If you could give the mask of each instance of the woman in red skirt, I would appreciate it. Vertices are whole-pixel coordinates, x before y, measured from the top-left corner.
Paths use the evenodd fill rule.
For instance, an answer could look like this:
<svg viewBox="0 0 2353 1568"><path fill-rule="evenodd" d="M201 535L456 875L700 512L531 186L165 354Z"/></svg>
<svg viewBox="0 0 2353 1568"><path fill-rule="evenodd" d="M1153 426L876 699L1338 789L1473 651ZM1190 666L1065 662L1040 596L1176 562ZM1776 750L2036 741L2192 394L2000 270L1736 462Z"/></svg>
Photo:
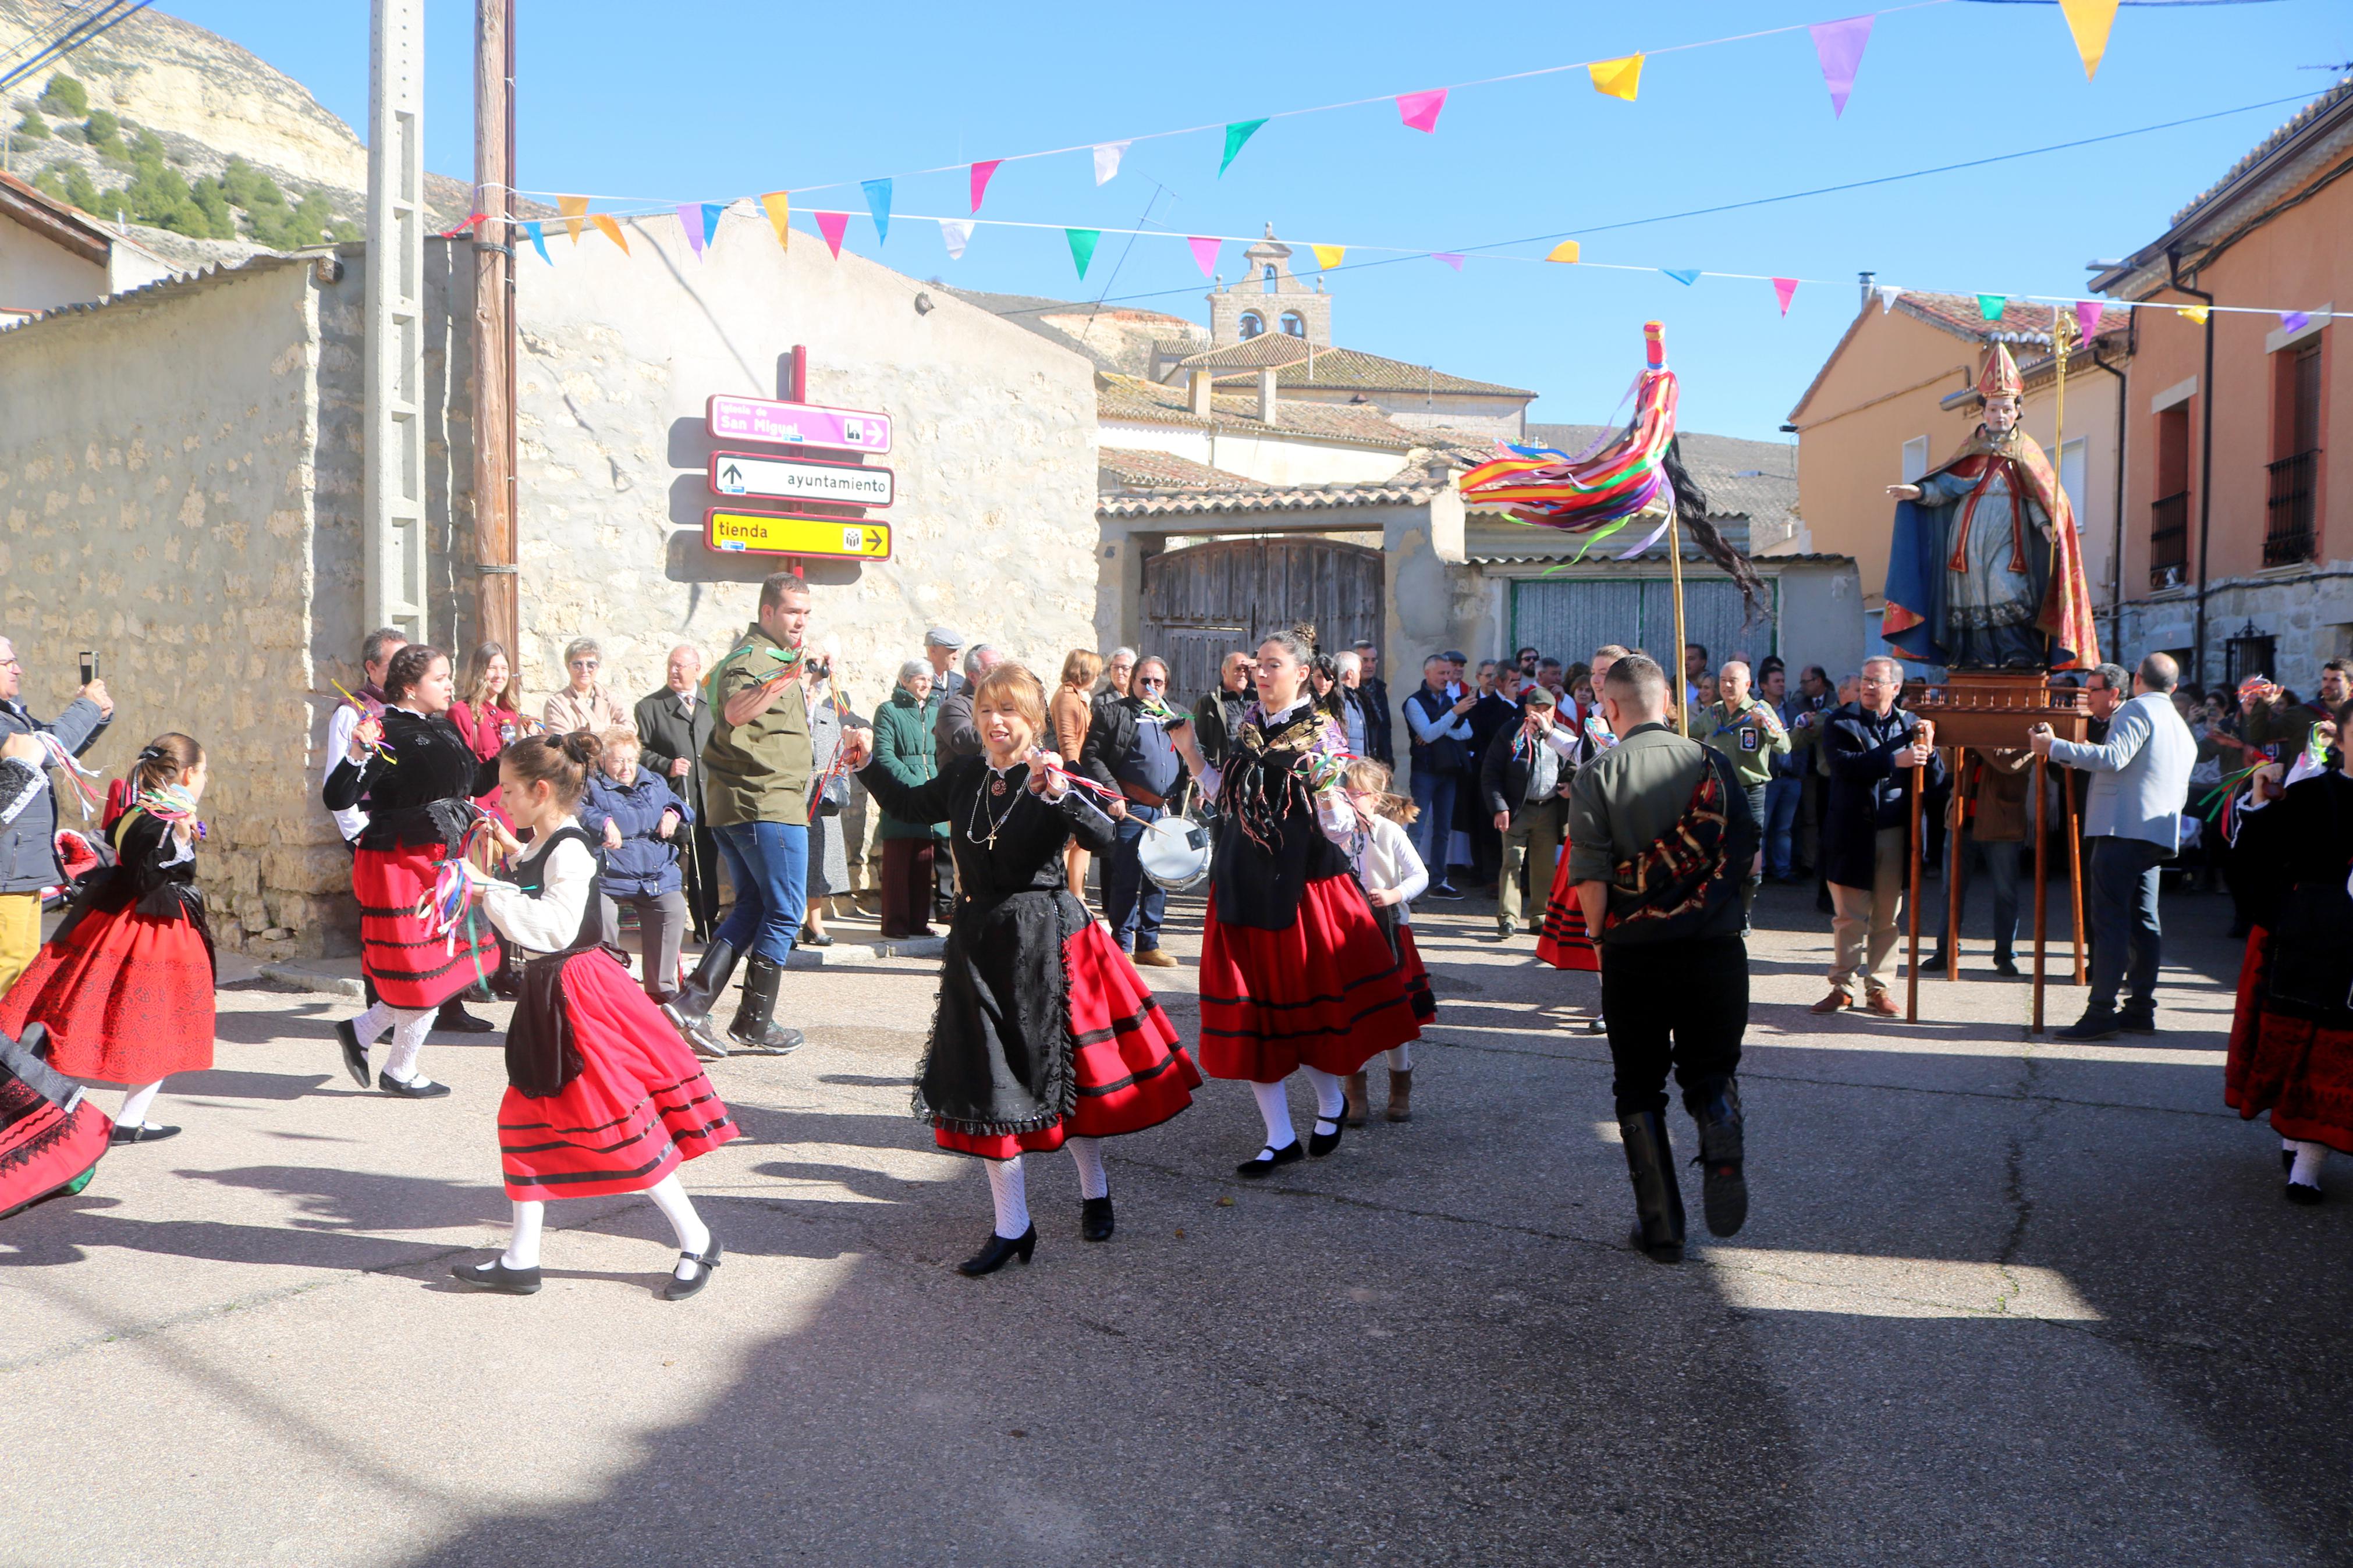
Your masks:
<svg viewBox="0 0 2353 1568"><path fill-rule="evenodd" d="M214 1058L215 967L202 898L194 884L198 825L193 812L208 779L205 752L185 734L165 733L142 749L118 795L126 806L106 826L118 863L85 878L70 914L0 1004L0 1032L18 1037L31 1021L46 1026L50 1042L48 1066L69 1077L126 1087L111 1140L119 1144L157 1141L181 1130L147 1121L146 1113L169 1074L210 1068Z"/></svg>
<svg viewBox="0 0 2353 1568"><path fill-rule="evenodd" d="M455 856L469 827L482 815L474 801L497 784L498 763L481 759L447 717L455 696L448 656L430 645L410 644L392 658L384 679L387 709L356 726L348 753L327 776L322 795L329 809L341 810L366 802L370 821L357 842L353 881L361 913L364 970L378 998L364 1013L335 1026L347 1069L363 1089L370 1086L369 1048L389 1028L393 1043L374 1084L389 1096L412 1099L438 1098L450 1090L417 1070L418 1055L441 1005L498 970L498 942L480 918L465 919L454 931L438 933L418 903L433 892L442 865Z"/></svg>
<svg viewBox="0 0 2353 1568"><path fill-rule="evenodd" d="M2353 870L2353 758L2340 754L2334 768L2298 768L2283 791L2281 764L2272 763L2255 776L2253 791L2238 805L2232 837L2252 924L2226 1058L2225 1101L2247 1119L2266 1111L2281 1143L2288 1201L2309 1205L2324 1201L2317 1176L2327 1152L2353 1153L2353 949L2345 940L2353 920L2348 880ZM2339 731L2353 721L2353 703L2337 716Z"/></svg>
<svg viewBox="0 0 2353 1568"><path fill-rule="evenodd" d="M733 1139L739 1132L691 1049L611 952L600 945L601 907L595 850L575 815L600 746L594 734L528 737L506 749L501 763L501 804L508 819L534 836L528 849L501 829L492 833L501 853L513 858L509 879L493 879L469 861L460 861L491 923L524 955L520 999L505 1042L509 1083L497 1117L501 1163L515 1222L510 1246L499 1258L452 1270L461 1282L505 1293L528 1295L540 1289L540 1241L547 1199L644 1192L672 1224L681 1257L663 1289L666 1300L681 1300L701 1290L723 1256L720 1239L698 1215L677 1174L680 1165Z"/></svg>
<svg viewBox="0 0 2353 1568"><path fill-rule="evenodd" d="M1109 1240L1114 1224L1100 1141L1158 1125L1186 1109L1201 1078L1131 962L1068 889L1065 849L1073 839L1098 855L1115 846L1113 819L1058 771L1061 759L1039 748L1047 725L1043 687L1027 668L1008 662L979 677L972 700L984 754L950 763L936 779L912 787L864 759L870 743L862 730L845 744L862 782L887 813L905 821L948 821L961 889L947 940L940 1006L913 1103L941 1147L987 1160L997 1224L987 1246L957 1268L970 1277L990 1274L1014 1257L1029 1262L1038 1239L1028 1208L1021 1155L1067 1147L1079 1169L1083 1240Z"/></svg>
<svg viewBox="0 0 2353 1568"><path fill-rule="evenodd" d="M1307 627L1271 635L1257 649L1256 701L1232 732L1223 767L1208 766L1188 725L1170 731L1191 770L1218 802L1219 816L1200 973L1201 1064L1211 1076L1251 1081L1267 1133L1264 1146L1236 1173L1255 1179L1303 1156L1292 1125L1283 1083L1295 1071L1305 1074L1316 1095L1317 1119L1303 1153L1323 1156L1339 1146L1345 1111L1344 1080L1378 1053L1418 1037L1420 1031L1400 968L1347 858L1356 818L1338 784L1346 744L1339 726L1314 707L1305 681L1314 642Z"/></svg>

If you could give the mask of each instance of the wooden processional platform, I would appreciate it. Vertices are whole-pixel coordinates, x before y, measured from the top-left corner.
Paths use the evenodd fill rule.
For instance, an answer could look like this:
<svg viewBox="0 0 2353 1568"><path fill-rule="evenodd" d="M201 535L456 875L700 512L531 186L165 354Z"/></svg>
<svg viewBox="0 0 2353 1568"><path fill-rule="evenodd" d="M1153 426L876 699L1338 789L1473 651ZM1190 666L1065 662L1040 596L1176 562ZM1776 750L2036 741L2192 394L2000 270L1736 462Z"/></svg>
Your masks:
<svg viewBox="0 0 2353 1568"><path fill-rule="evenodd" d="M2091 718L2079 688L2053 682L2041 671L1953 671L1942 683L1912 682L1904 689L1903 705L1934 725L1934 739L1954 783L1947 818L1946 862L1947 980L1959 980L1962 943L1958 927L1961 899L1962 772L1969 750L2028 750L2032 726L2047 723L2060 740L2085 741ZM2030 829L2034 835L2031 1032L2043 1032L2049 836L2041 818L2049 763L2040 757L2033 762ZM1908 876L1907 1021L1916 1021L1919 975L1919 896L1925 766L1914 769ZM2085 984L2084 906L2081 857L2073 769L2060 773L2073 933L2073 984Z"/></svg>

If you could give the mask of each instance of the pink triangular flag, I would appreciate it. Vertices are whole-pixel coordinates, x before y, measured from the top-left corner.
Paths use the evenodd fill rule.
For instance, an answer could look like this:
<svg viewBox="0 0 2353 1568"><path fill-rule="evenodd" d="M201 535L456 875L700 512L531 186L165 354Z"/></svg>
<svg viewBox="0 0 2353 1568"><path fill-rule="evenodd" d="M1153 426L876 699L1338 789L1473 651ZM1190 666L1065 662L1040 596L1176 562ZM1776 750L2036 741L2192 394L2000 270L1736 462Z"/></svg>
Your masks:
<svg viewBox="0 0 2353 1568"><path fill-rule="evenodd" d="M2093 300L2078 300L2073 307L2080 336L2087 341L2095 336L2105 311L2104 302Z"/></svg>
<svg viewBox="0 0 2353 1568"><path fill-rule="evenodd" d="M1003 160L991 160L983 162L976 162L970 165L970 210L976 214L980 210L987 185Z"/></svg>
<svg viewBox="0 0 2353 1568"><path fill-rule="evenodd" d="M1778 277L1772 279L1771 282L1779 305L1780 313L1785 317L1788 313L1791 301L1798 288L1799 279Z"/></svg>
<svg viewBox="0 0 2353 1568"><path fill-rule="evenodd" d="M1460 253L1431 253L1431 258L1441 262L1459 273L1461 269L1464 258Z"/></svg>
<svg viewBox="0 0 2353 1568"><path fill-rule="evenodd" d="M1213 274L1222 240L1212 237L1188 237L1188 244L1202 273L1206 278Z"/></svg>
<svg viewBox="0 0 2353 1568"><path fill-rule="evenodd" d="M845 212L832 212L818 211L814 216L822 236L835 258L839 258L849 215Z"/></svg>
<svg viewBox="0 0 2353 1568"><path fill-rule="evenodd" d="M701 204L687 204L677 206L676 211L686 242L698 259L702 258L705 243L703 212Z"/></svg>
<svg viewBox="0 0 2353 1568"><path fill-rule="evenodd" d="M1834 118L1842 116L1874 19L1872 14L1810 26L1810 30L1817 50L1819 62L1833 105Z"/></svg>
<svg viewBox="0 0 2353 1568"><path fill-rule="evenodd" d="M1438 89L1398 95L1396 100L1404 126L1427 132L1434 132L1436 122L1448 96L1448 89Z"/></svg>

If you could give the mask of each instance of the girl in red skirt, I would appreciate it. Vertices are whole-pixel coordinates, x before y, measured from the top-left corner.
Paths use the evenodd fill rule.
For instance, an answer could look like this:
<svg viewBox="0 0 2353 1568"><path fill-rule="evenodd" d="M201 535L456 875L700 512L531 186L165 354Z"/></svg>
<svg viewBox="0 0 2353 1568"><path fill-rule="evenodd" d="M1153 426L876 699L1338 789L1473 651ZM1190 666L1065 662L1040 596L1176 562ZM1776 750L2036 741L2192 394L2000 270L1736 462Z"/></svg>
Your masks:
<svg viewBox="0 0 2353 1568"><path fill-rule="evenodd" d="M2237 805L2232 837L2253 928L2242 965L2226 1063L2225 1100L2246 1119L2267 1111L2280 1139L2287 1200L2308 1205L2324 1201L2318 1175L2327 1152L2353 1153L2353 951L2345 939L2353 923L2353 753L2332 767L2298 766L2282 790L2282 764L2273 763L2257 774L2250 795ZM2337 717L2340 733L2353 720L2353 703Z"/></svg>
<svg viewBox="0 0 2353 1568"><path fill-rule="evenodd" d="M467 918L453 931L437 933L418 902L433 891L442 865L455 856L468 829L482 814L474 800L495 787L499 777L497 759L481 759L448 717L455 695L448 656L429 645L411 644L394 657L384 678L386 710L356 725L349 751L327 776L322 793L328 808L341 811L366 802L370 820L356 844L353 889L361 908L363 966L378 999L362 1015L336 1025L345 1067L362 1089L370 1086L369 1051L388 1028L393 1043L374 1084L389 1096L412 1099L438 1098L450 1091L418 1070L420 1049L442 1004L499 970L498 943L480 918Z"/></svg>
<svg viewBox="0 0 2353 1568"><path fill-rule="evenodd" d="M528 849L501 828L491 837L513 866L507 879L493 879L468 859L459 862L491 923L524 955L520 995L505 1045L509 1083L497 1117L501 1162L514 1221L510 1246L500 1258L452 1270L461 1282L505 1293L531 1295L540 1288L540 1241L547 1199L644 1192L670 1222L681 1251L663 1295L679 1300L699 1292L723 1258L720 1239L700 1217L676 1173L681 1164L733 1140L739 1132L691 1051L611 951L600 945L601 906L594 847L575 815L600 747L594 734L529 737L508 747L501 759L501 805L509 821L534 835Z"/></svg>
<svg viewBox="0 0 2353 1568"><path fill-rule="evenodd" d="M950 762L936 779L912 787L866 760L867 732L853 731L846 753L883 810L902 821L948 821L961 889L947 940L940 1006L913 1099L915 1113L932 1125L937 1145L987 1160L997 1224L987 1246L957 1268L969 1277L990 1274L1016 1256L1027 1264L1038 1239L1027 1202L1021 1155L1067 1146L1080 1172L1082 1239L1107 1241L1114 1228L1101 1140L1156 1126L1186 1109L1201 1078L1129 959L1067 888L1065 848L1074 839L1094 854L1107 854L1117 841L1112 817L1059 772L1060 756L1039 749L1046 730L1045 691L1026 667L1000 663L977 679L972 700L984 755Z"/></svg>
<svg viewBox="0 0 2353 1568"><path fill-rule="evenodd" d="M1428 888L1429 873L1406 830L1419 814L1416 802L1389 791L1392 775L1386 764L1361 758L1347 764L1342 783L1360 826L1351 846L1351 865L1398 961L1417 1022L1424 1026L1436 1019L1435 1001L1426 967L1419 957L1410 923L1410 902ZM1388 1049L1388 1097L1385 1118L1393 1123L1409 1121L1412 1072L1411 1044L1403 1042ZM1362 1127L1368 1118L1368 1088L1365 1069L1360 1068L1345 1079L1346 1125Z"/></svg>
<svg viewBox="0 0 2353 1568"><path fill-rule="evenodd" d="M147 1121L146 1113L167 1075L210 1068L214 1058L215 961L201 895L194 885L198 826L193 813L208 777L202 746L185 734L165 733L141 751L118 796L126 805L106 827L118 864L85 878L71 912L0 1005L0 1032L20 1036L29 1021L46 1025L50 1041L48 1066L69 1077L126 1086L111 1140L116 1144L157 1141L181 1130Z"/></svg>
<svg viewBox="0 0 2353 1568"><path fill-rule="evenodd" d="M1268 1136L1258 1155L1236 1167L1239 1176L1257 1179L1305 1154L1328 1155L1341 1142L1346 1078L1379 1052L1418 1037L1419 1031L1401 970L1346 857L1357 819L1337 783L1346 742L1337 725L1314 707L1306 684L1313 631L1298 627L1266 637L1257 651L1255 702L1233 731L1223 767L1208 766L1189 725L1170 730L1190 769L1218 802L1219 818L1200 970L1201 1064L1211 1076L1251 1081ZM1283 1082L1297 1070L1315 1089L1318 1116L1303 1152L1292 1126Z"/></svg>

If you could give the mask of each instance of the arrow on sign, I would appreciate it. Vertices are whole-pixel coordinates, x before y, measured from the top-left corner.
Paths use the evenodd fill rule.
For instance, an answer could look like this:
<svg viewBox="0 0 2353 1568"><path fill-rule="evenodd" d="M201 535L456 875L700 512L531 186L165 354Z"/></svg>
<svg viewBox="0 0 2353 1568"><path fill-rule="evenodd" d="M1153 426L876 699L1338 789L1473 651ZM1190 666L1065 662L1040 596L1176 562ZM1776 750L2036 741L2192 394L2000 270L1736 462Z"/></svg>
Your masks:
<svg viewBox="0 0 2353 1568"><path fill-rule="evenodd" d="M869 529L865 531L865 545L869 552L879 552L881 547L881 536L879 531Z"/></svg>
<svg viewBox="0 0 2353 1568"><path fill-rule="evenodd" d="M742 474L740 468L731 462L723 471L723 479L729 486L740 486L742 482Z"/></svg>

